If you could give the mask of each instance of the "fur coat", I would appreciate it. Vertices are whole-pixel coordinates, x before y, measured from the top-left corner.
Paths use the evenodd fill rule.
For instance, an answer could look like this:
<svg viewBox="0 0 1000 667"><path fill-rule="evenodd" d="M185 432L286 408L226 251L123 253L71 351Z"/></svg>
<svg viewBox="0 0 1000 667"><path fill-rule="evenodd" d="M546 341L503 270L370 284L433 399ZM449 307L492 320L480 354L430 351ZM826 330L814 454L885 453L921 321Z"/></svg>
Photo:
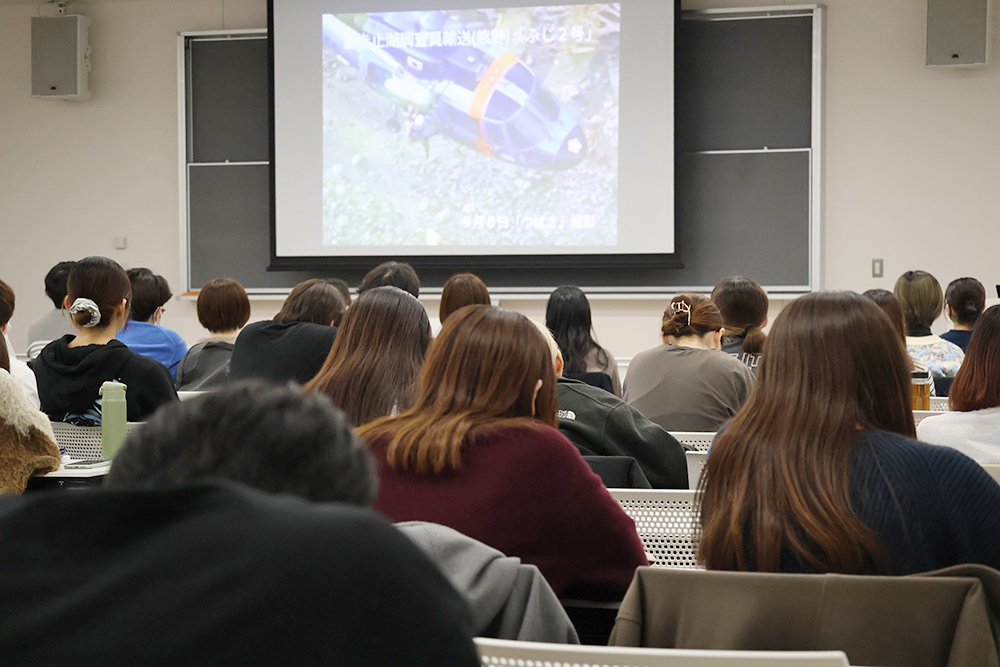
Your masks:
<svg viewBox="0 0 1000 667"><path fill-rule="evenodd" d="M30 405L20 386L7 371L0 369L0 493L23 493L30 476L56 470L60 465L60 455L49 420L45 415Z"/></svg>

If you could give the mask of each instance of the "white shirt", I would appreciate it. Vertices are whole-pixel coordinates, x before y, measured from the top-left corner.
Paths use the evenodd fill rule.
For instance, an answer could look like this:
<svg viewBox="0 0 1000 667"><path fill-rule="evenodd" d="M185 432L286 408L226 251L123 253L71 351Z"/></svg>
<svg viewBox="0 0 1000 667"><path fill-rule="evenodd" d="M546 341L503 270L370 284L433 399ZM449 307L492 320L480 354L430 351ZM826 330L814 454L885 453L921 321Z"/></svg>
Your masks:
<svg viewBox="0 0 1000 667"><path fill-rule="evenodd" d="M40 405L35 376L32 370L28 367L26 363L17 359L13 348L8 337L4 333L4 342L6 346L10 363L10 374L18 383L21 387L29 403L37 410Z"/></svg>
<svg viewBox="0 0 1000 667"><path fill-rule="evenodd" d="M936 445L948 446L967 455L979 463L1000 463L1000 406L968 412L949 412L923 419L917 426L917 436L919 440Z"/></svg>

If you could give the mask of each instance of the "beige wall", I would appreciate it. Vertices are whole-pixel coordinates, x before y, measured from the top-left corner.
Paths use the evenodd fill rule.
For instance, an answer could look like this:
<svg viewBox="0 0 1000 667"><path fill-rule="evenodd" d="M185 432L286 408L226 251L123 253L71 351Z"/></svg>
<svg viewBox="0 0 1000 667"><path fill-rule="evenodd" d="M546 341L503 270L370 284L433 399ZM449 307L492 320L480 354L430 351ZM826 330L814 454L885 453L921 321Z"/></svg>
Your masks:
<svg viewBox="0 0 1000 667"><path fill-rule="evenodd" d="M30 19L39 3L0 0L0 277L12 285L19 297L11 335L16 349L24 351L27 326L48 308L41 291L44 274L55 261L104 253L127 266L150 266L180 290L177 163L176 34L183 31L264 27L265 0L106 0L72 3L71 10L92 18L93 100L81 104L30 98ZM897 274L912 267L930 270L944 282L960 275L977 275L989 288L1000 280L997 246L1000 236L1000 134L996 115L1000 105L1000 65L972 69L929 69L923 66L925 3L917 0L830 0L827 5L825 173L824 287L843 289L891 288ZM593 299L597 337L620 358L656 344L663 299ZM202 334L191 302L177 300L170 305L163 321L193 343ZM543 314L544 302L521 299L502 302L537 318ZM685 7L756 6L766 3L686 0ZM277 302L254 302L254 318L274 315ZM886 278L870 279L870 259L884 257ZM114 250L113 238L127 236L128 250ZM1000 53L1000 32L994 24L994 54Z"/></svg>

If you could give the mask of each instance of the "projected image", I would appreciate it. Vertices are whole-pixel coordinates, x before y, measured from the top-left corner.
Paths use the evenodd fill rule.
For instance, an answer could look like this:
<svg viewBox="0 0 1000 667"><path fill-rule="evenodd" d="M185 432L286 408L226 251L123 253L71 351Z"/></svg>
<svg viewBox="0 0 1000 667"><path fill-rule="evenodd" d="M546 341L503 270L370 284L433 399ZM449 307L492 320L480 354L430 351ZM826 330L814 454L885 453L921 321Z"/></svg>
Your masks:
<svg viewBox="0 0 1000 667"><path fill-rule="evenodd" d="M618 240L619 3L522 8L323 15L323 244L329 246L615 246Z"/></svg>

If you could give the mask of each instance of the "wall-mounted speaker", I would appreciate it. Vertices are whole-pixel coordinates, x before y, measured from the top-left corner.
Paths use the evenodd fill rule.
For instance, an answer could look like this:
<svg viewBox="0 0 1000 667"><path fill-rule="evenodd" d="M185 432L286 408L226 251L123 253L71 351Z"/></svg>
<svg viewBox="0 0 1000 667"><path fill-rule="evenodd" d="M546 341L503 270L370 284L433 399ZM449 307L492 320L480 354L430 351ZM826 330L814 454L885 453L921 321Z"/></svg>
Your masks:
<svg viewBox="0 0 1000 667"><path fill-rule="evenodd" d="M72 100L85 100L90 98L89 82L90 60L89 31L90 18L78 15L66 15L51 17L31 17L31 93L33 97Z"/></svg>
<svg viewBox="0 0 1000 667"><path fill-rule="evenodd" d="M931 66L961 66L987 64L990 53L990 23L991 13L990 0L928 0L926 46L926 65Z"/></svg>

